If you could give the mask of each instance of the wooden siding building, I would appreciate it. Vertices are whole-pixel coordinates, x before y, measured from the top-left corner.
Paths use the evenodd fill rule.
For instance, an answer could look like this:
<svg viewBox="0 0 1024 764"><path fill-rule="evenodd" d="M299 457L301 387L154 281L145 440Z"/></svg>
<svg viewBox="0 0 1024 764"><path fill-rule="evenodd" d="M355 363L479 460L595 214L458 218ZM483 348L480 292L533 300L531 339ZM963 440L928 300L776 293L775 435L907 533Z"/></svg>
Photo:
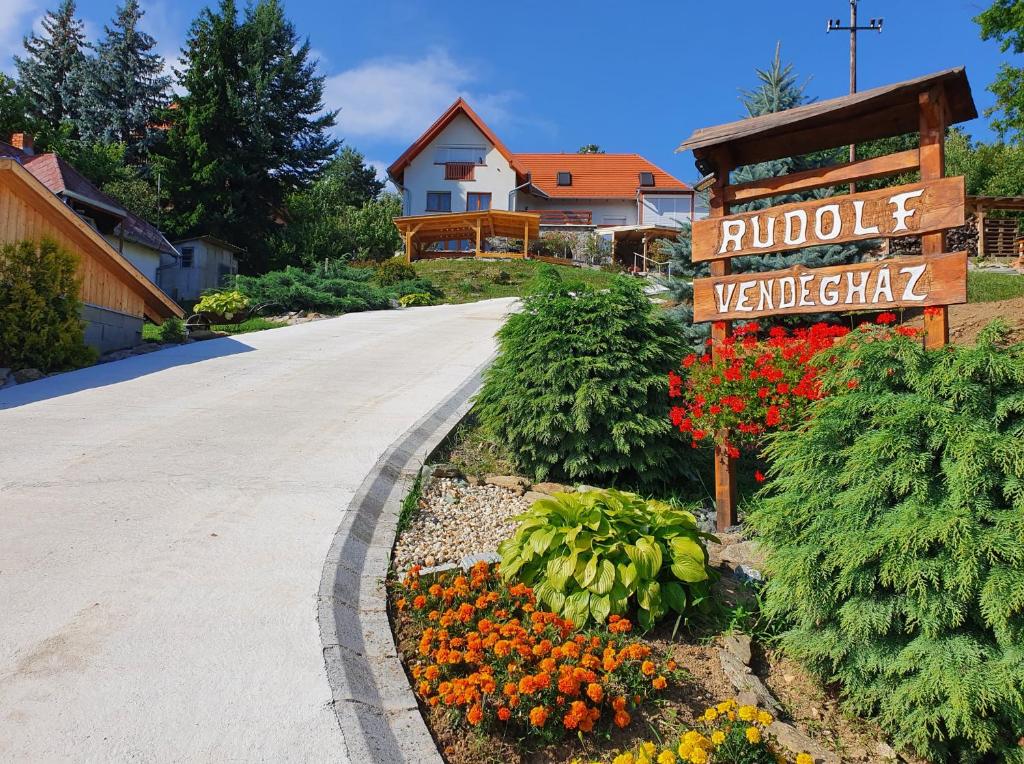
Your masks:
<svg viewBox="0 0 1024 764"><path fill-rule="evenodd" d="M49 238L78 257L81 283L80 297L83 303L83 319L87 322L86 341L102 352L130 345L140 340L143 320L147 318L158 324L170 317L183 315L181 308L109 244L97 230L53 193L14 158L0 158L0 244Z"/></svg>

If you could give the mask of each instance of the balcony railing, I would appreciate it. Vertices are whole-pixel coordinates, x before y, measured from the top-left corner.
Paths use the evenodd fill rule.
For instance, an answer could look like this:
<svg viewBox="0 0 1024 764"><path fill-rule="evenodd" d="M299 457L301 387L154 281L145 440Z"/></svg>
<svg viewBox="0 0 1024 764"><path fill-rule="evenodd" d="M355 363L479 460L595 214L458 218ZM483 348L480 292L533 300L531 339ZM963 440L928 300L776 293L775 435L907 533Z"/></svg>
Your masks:
<svg viewBox="0 0 1024 764"><path fill-rule="evenodd" d="M546 225L550 226L559 225L591 225L592 221L592 212L588 210L539 210L540 218L540 225Z"/></svg>
<svg viewBox="0 0 1024 764"><path fill-rule="evenodd" d="M476 164L467 162L450 162L445 164L445 180L467 181L474 180Z"/></svg>

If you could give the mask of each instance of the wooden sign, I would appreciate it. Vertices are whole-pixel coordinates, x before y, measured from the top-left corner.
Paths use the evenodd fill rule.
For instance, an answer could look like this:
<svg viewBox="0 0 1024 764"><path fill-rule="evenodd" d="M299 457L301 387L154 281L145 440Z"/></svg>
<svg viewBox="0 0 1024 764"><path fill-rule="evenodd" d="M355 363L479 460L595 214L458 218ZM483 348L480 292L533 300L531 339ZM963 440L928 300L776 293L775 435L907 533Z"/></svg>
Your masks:
<svg viewBox="0 0 1024 764"><path fill-rule="evenodd" d="M704 219L693 223L692 244L692 261L697 262L749 255L755 255L822 245L877 238L888 238L932 232L964 225L965 187L963 177L939 179L867 192L825 198L817 201L782 205L754 212Z"/></svg>
<svg viewBox="0 0 1024 764"><path fill-rule="evenodd" d="M798 266L786 270L694 279L694 322L755 318L769 315L881 310L891 308L957 304L966 302L967 252L955 252L921 257L901 258L839 266L810 269Z"/></svg>

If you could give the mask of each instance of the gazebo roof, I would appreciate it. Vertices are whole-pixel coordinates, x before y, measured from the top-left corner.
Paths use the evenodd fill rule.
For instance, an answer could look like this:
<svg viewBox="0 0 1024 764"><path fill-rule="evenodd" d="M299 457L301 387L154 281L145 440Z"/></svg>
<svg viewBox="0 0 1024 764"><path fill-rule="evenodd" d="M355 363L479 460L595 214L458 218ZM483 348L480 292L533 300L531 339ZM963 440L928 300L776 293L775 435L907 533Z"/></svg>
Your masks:
<svg viewBox="0 0 1024 764"><path fill-rule="evenodd" d="M732 166L741 166L876 139L918 131L919 124L919 95L937 86L944 90L948 110L946 122L951 125L978 117L964 67L959 67L921 77L787 110L697 130L676 149L680 151L692 150L697 158L713 155L717 150L728 149Z"/></svg>
<svg viewBox="0 0 1024 764"><path fill-rule="evenodd" d="M474 239L478 225L484 237L505 237L517 239L524 239L524 231L531 240L539 236L540 214L531 212L515 212L496 210L484 210L458 213L396 217L393 222L403 236L410 233L414 236L417 243L422 244L448 240Z"/></svg>
<svg viewBox="0 0 1024 764"><path fill-rule="evenodd" d="M967 206L975 209L994 210L1024 210L1024 196L967 196Z"/></svg>

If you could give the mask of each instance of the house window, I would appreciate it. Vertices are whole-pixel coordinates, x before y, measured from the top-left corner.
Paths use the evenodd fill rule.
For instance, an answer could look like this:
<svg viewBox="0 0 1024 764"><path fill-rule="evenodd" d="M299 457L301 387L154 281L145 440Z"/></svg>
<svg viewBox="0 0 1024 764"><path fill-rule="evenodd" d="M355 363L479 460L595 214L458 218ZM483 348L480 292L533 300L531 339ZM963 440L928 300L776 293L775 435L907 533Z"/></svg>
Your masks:
<svg viewBox="0 0 1024 764"><path fill-rule="evenodd" d="M435 152L435 164L466 163L477 165L484 165L488 147L477 145L454 145L438 147Z"/></svg>
<svg viewBox="0 0 1024 764"><path fill-rule="evenodd" d="M451 212L451 192L427 192L426 212Z"/></svg>
<svg viewBox="0 0 1024 764"><path fill-rule="evenodd" d="M194 247L182 247L180 251L181 257L181 268L192 268L194 265Z"/></svg>
<svg viewBox="0 0 1024 764"><path fill-rule="evenodd" d="M557 186L572 186L572 177L571 172L565 171L561 171L557 173Z"/></svg>
<svg viewBox="0 0 1024 764"><path fill-rule="evenodd" d="M474 211L489 210L491 207L491 193L469 193L467 196L467 211Z"/></svg>
<svg viewBox="0 0 1024 764"><path fill-rule="evenodd" d="M652 172L639 172L639 185L642 187L651 187L655 186L654 176Z"/></svg>
<svg viewBox="0 0 1024 764"><path fill-rule="evenodd" d="M690 195L678 195L647 198L646 203L649 212L645 212L644 222L657 224L677 226L691 220L691 202Z"/></svg>
<svg viewBox="0 0 1024 764"><path fill-rule="evenodd" d="M471 181L475 179L475 169L476 165L472 163L461 162L459 163L448 163L444 165L445 169L445 180L467 181Z"/></svg>

